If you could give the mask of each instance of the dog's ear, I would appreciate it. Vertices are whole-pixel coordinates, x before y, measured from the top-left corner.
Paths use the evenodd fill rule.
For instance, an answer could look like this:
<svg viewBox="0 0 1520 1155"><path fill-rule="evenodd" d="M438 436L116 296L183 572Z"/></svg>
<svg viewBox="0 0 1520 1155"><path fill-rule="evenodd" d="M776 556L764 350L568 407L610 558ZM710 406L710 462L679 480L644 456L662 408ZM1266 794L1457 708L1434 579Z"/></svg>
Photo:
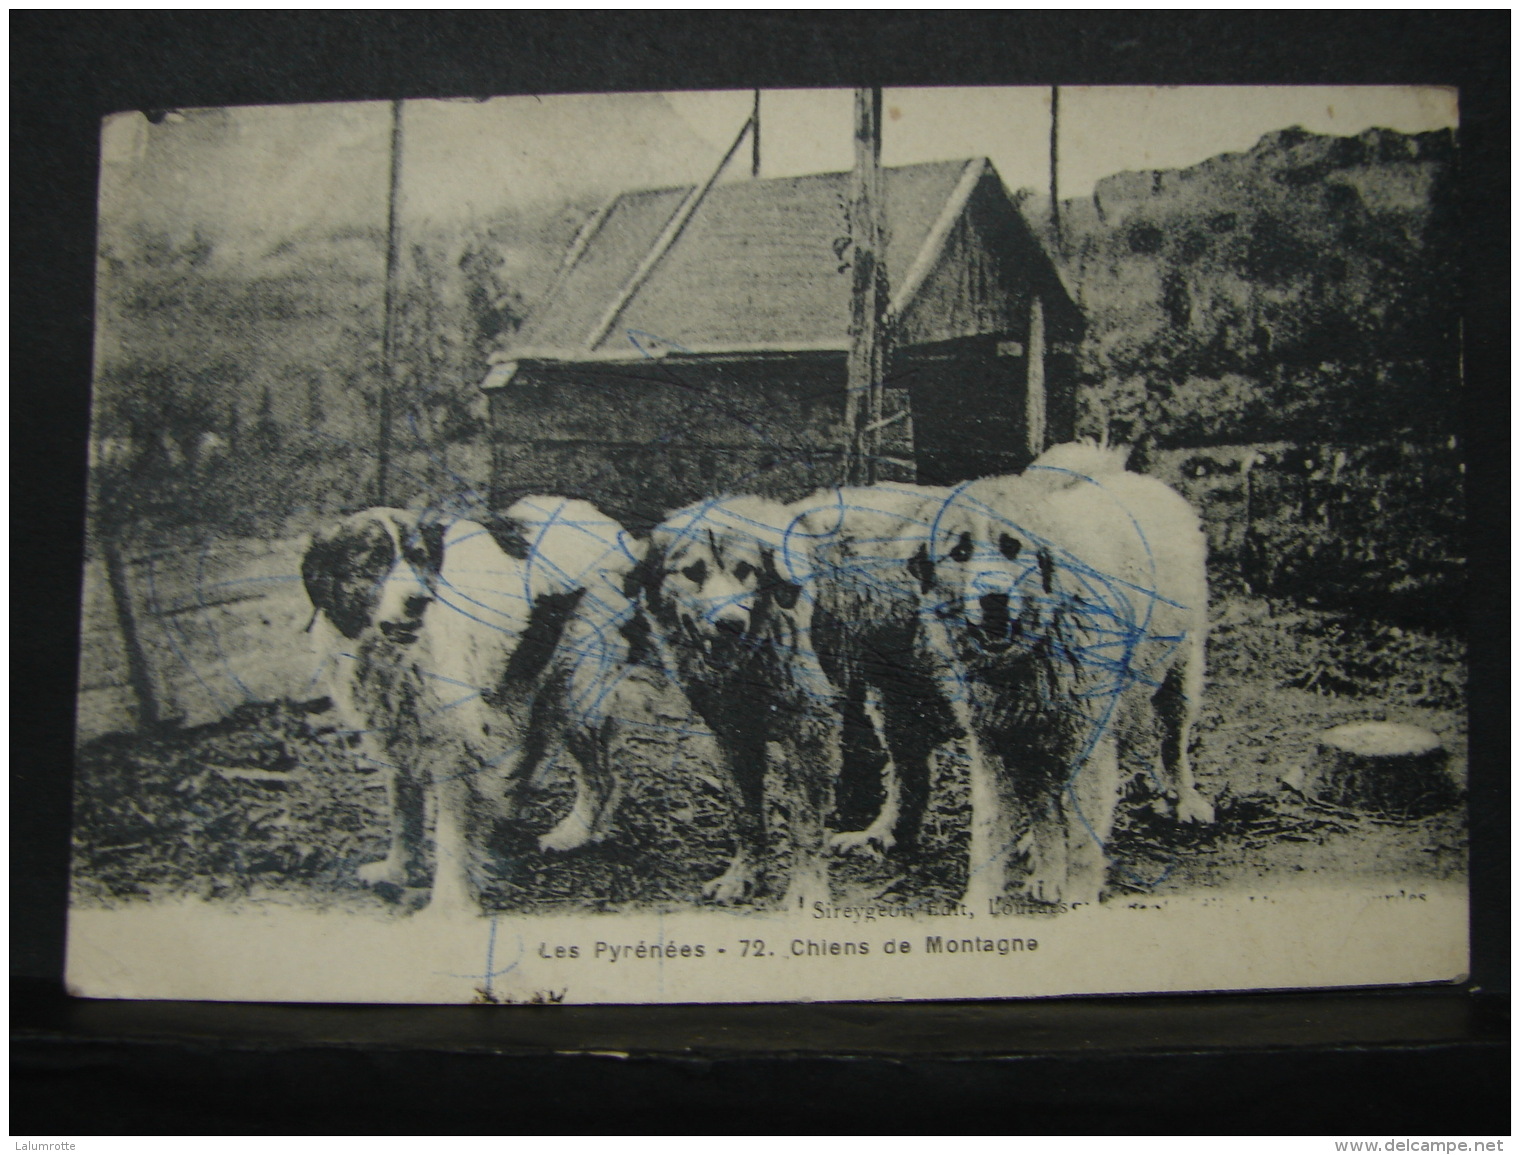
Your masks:
<svg viewBox="0 0 1520 1155"><path fill-rule="evenodd" d="M918 580L922 594L927 595L931 592L934 582L934 568L929 556L927 543L922 543L907 561L907 568L910 574Z"/></svg>
<svg viewBox="0 0 1520 1155"><path fill-rule="evenodd" d="M493 540L508 556L520 561L524 561L529 557L530 547L524 528L520 522L500 514L491 513L484 516L482 523Z"/></svg>
<svg viewBox="0 0 1520 1155"><path fill-rule="evenodd" d="M337 581L336 564L338 560L330 529L323 529L313 532L311 543L303 556L301 564L301 575L306 592L316 614L331 614L335 602Z"/></svg>
<svg viewBox="0 0 1520 1155"><path fill-rule="evenodd" d="M616 536L617 547L624 556L629 564L630 569L635 569L644 562L650 551L652 545L648 540L633 535L626 530L620 530Z"/></svg>
<svg viewBox="0 0 1520 1155"><path fill-rule="evenodd" d="M783 609L791 610L796 608L802 591L800 585L782 577L777 570L773 551L766 549L762 554L763 591Z"/></svg>
<svg viewBox="0 0 1520 1155"><path fill-rule="evenodd" d="M643 611L641 607L635 606L634 612L617 628L629 646L628 660L632 664L658 669L662 667L658 649L653 640L653 631L648 617Z"/></svg>
<svg viewBox="0 0 1520 1155"><path fill-rule="evenodd" d="M444 557L444 543L447 531L453 522L440 511L428 510L418 520L415 530L417 540L423 551L430 576L435 577L441 573Z"/></svg>
<svg viewBox="0 0 1520 1155"><path fill-rule="evenodd" d="M315 535L302 563L303 581L314 607L325 614L346 638L357 639L368 624L377 586L396 561L391 535L373 516L352 518Z"/></svg>
<svg viewBox="0 0 1520 1155"><path fill-rule="evenodd" d="M650 540L645 546L637 562L625 575L623 585L624 595L631 601L638 602L642 596L645 602L652 607L658 603L660 587L663 575L664 552Z"/></svg>
<svg viewBox="0 0 1520 1155"><path fill-rule="evenodd" d="M1042 548L1038 550L1037 557L1038 566L1041 577L1042 590L1046 593L1053 593L1056 562L1050 550Z"/></svg>

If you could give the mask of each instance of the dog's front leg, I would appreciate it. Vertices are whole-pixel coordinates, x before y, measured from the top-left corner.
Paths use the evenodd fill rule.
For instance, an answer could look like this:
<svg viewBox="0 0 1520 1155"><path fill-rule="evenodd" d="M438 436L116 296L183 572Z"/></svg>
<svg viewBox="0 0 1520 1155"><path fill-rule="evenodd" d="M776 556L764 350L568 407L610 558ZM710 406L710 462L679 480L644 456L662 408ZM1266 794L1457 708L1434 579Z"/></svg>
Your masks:
<svg viewBox="0 0 1520 1155"><path fill-rule="evenodd" d="M916 661L889 678L881 678L881 722L890 754L889 766L893 772L888 800L896 804L884 808L883 821L894 821L884 845L911 852L919 848L924 821L930 805L931 767L937 752L954 738L965 734L964 723L956 721L943 692L943 683L926 664Z"/></svg>
<svg viewBox="0 0 1520 1155"><path fill-rule="evenodd" d="M1097 902L1106 881L1108 861L1107 849L1119 792L1120 778L1117 742L1114 733L1106 732L1098 737L1086 759L1069 783L1062 799L1065 808L1064 825L1066 840L1066 883L1062 897L1068 904Z"/></svg>
<svg viewBox="0 0 1520 1155"><path fill-rule="evenodd" d="M1021 836L1019 844L1024 862L1022 887L1029 900L1045 904L1097 903L1105 882L1108 862L1106 848L1118 796L1119 776L1116 735L1105 726L1097 735L1068 720L1060 731L1044 730L1024 744L1021 757L1026 772L1012 785Z"/></svg>
<svg viewBox="0 0 1520 1155"><path fill-rule="evenodd" d="M470 828L472 813L472 784L467 775L471 773L452 758L442 758L435 764L433 791L435 806L434 870L429 909L433 913L477 913L475 889L471 876L473 845Z"/></svg>
<svg viewBox="0 0 1520 1155"><path fill-rule="evenodd" d="M1009 786L1013 771L975 724L958 709L958 721L963 719L968 765L967 771L970 818L967 876L964 904L975 911L984 911L1005 892L1008 859L1013 849L1013 808L1009 800Z"/></svg>
<svg viewBox="0 0 1520 1155"><path fill-rule="evenodd" d="M620 785L612 757L613 719L607 718L597 722L591 719L572 723L566 735L566 744L572 759L571 769L575 787L575 798L570 812L551 830L539 838L540 850L565 852L605 839L610 831L612 818L620 801Z"/></svg>
<svg viewBox="0 0 1520 1155"><path fill-rule="evenodd" d="M347 746L356 747L357 762L370 770L387 770L391 761L386 748L388 735L382 730L377 729L366 706L360 684L367 680L364 664L367 660L362 650L357 654L349 651L358 648L356 644L336 646L326 659L331 666L326 685L328 698L331 702L336 736ZM374 717L384 717L384 702L373 711Z"/></svg>
<svg viewBox="0 0 1520 1155"><path fill-rule="evenodd" d="M719 903L734 903L757 893L761 889L765 839L764 783L767 759L765 725L758 713L766 708L764 703L739 705L725 717L708 720L717 740L719 756L715 768L731 812L734 833L735 851L727 870L703 887L703 895Z"/></svg>
<svg viewBox="0 0 1520 1155"><path fill-rule="evenodd" d="M413 751L395 750L388 752L388 765L384 771L388 813L390 817L390 841L386 858L359 866L356 873L361 882L373 886L384 886L404 889L421 884L426 875L425 851L429 785L424 774L419 774Z"/></svg>
<svg viewBox="0 0 1520 1155"><path fill-rule="evenodd" d="M571 810L537 842L541 851L565 852L604 840L611 832L612 820L621 801L621 780L614 761L613 746L617 729L617 688L627 669L612 653L600 651L590 642L580 642L558 658L554 673L537 697L530 732L553 745L561 744L568 751L575 795ZM524 774L533 758L531 754L524 765Z"/></svg>
<svg viewBox="0 0 1520 1155"><path fill-rule="evenodd" d="M833 806L834 789L840 770L841 757L838 715L825 711L818 703L785 720L786 739L778 744L786 764L780 767L780 779L787 784L788 825L793 864L784 904L788 909L806 910L815 902L829 902L830 892L825 854L827 847L826 819Z"/></svg>
<svg viewBox="0 0 1520 1155"><path fill-rule="evenodd" d="M861 680L857 686L861 696L860 709L879 745L887 753L880 772L882 801L876 816L867 827L857 830L839 831L828 835L828 848L835 854L858 852L873 856L884 856L896 846L896 834L902 811L902 776L888 737L888 723L883 710L880 689Z"/></svg>

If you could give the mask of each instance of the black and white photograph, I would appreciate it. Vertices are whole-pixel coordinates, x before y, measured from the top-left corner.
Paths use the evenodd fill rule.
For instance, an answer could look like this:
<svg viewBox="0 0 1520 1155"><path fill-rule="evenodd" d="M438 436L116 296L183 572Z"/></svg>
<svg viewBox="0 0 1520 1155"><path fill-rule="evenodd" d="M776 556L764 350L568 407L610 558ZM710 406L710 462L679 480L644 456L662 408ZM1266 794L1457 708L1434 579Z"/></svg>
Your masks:
<svg viewBox="0 0 1520 1155"><path fill-rule="evenodd" d="M492 1004L934 999L1355 986L1460 980L1467 972L1467 658L1456 90L1432 87L1056 87L602 93L125 111L102 123L95 330L68 949L68 990L93 997Z"/></svg>

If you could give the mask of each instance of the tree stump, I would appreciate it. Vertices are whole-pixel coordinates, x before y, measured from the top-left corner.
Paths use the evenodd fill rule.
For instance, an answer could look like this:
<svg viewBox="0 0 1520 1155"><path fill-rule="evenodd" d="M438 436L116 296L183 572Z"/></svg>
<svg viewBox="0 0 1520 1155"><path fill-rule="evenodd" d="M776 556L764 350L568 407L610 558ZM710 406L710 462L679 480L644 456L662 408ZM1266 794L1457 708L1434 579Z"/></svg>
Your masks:
<svg viewBox="0 0 1520 1155"><path fill-rule="evenodd" d="M1305 777L1304 792L1315 799L1337 806L1407 818L1423 817L1448 808L1458 801L1459 791L1447 768L1448 756L1438 737L1430 731L1410 724L1368 721L1337 726L1320 734L1316 753Z"/></svg>

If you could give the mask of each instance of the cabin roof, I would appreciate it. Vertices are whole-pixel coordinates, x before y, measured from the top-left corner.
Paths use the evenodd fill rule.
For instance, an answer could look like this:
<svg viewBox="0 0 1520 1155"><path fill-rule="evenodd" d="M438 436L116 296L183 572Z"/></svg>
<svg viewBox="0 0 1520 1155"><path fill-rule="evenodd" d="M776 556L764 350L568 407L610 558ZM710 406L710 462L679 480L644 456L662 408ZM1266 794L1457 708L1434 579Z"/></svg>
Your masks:
<svg viewBox="0 0 1520 1155"><path fill-rule="evenodd" d="M571 362L632 359L664 352L709 354L838 351L848 349L851 279L848 262L849 172L715 184L680 224L683 205L697 192L694 186L627 192L612 199L582 230L545 299L493 360L499 363L544 360ZM1054 287L1058 306L1076 314L1051 264L1007 196L990 160L978 158L883 169L884 256L893 315L903 313L945 252L947 238L978 188L994 195L1018 239L1003 259L1040 265L1027 275Z"/></svg>

